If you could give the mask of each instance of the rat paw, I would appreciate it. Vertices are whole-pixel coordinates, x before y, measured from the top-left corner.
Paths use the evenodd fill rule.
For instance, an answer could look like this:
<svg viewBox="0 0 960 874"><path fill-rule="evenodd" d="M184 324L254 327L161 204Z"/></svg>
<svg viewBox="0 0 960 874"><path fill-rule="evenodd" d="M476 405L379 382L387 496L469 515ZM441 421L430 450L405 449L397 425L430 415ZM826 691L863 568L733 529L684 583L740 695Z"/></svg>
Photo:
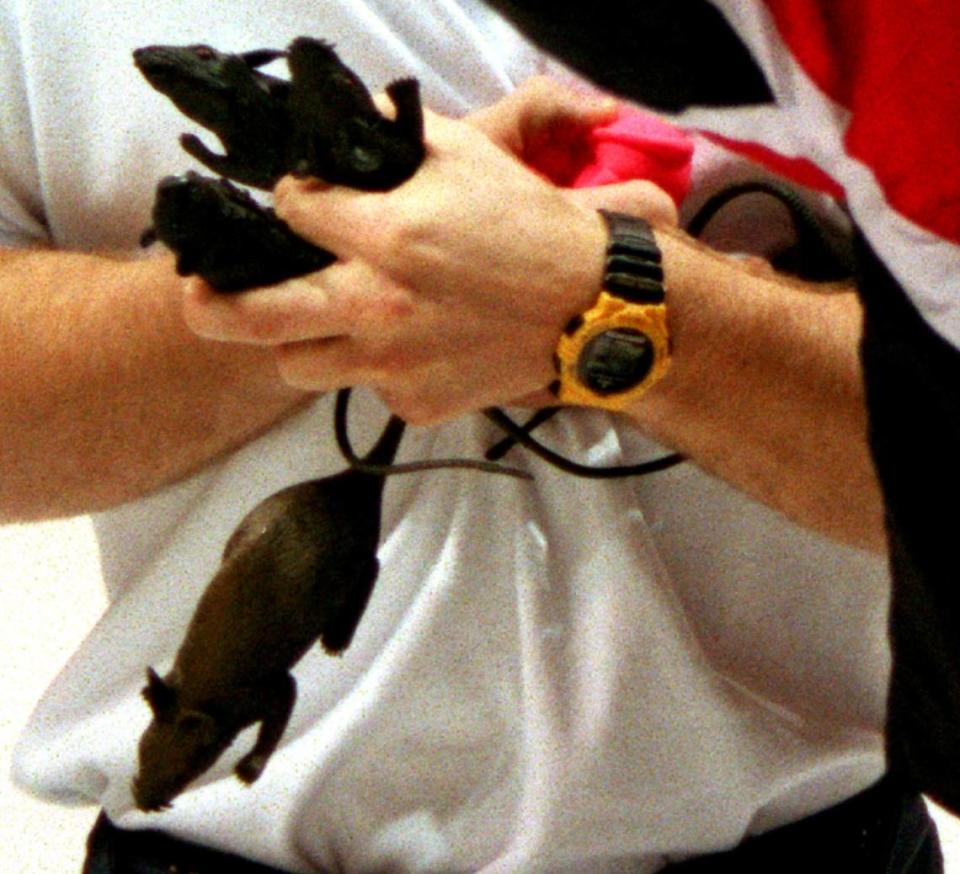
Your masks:
<svg viewBox="0 0 960 874"><path fill-rule="evenodd" d="M236 766L234 771L236 775L244 784L249 785L255 782L261 775L267 764L267 757L261 754L251 753L241 759Z"/></svg>

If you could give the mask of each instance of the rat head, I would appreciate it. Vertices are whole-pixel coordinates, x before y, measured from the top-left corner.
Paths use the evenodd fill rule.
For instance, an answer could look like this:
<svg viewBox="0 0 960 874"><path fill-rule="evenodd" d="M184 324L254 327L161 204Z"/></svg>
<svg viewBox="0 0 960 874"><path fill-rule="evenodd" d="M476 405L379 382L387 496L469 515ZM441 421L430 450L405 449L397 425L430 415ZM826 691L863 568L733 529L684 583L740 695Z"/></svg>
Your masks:
<svg viewBox="0 0 960 874"><path fill-rule="evenodd" d="M196 238L203 238L203 232L222 224L225 218L244 208L256 209L255 203L249 194L223 179L214 179L190 171L180 176L166 176L158 182L153 212L155 226L163 227L172 239L164 241L185 244Z"/></svg>
<svg viewBox="0 0 960 874"><path fill-rule="evenodd" d="M179 702L179 691L176 685L160 678L152 669L148 669L148 683L141 692L153 712L154 718L142 736L139 746L139 768L132 787L137 808L147 812L159 811L171 806L173 800L196 778L210 768L232 741L236 733L223 730L212 715L196 709L184 709Z"/></svg>
<svg viewBox="0 0 960 874"><path fill-rule="evenodd" d="M136 49L133 54L135 64L151 86L172 100L181 112L202 125L216 129L232 118L238 96L242 93L261 92L266 97L269 89L266 84L269 80L256 72L256 68L283 56L283 52L265 49L239 54L224 53L204 44L182 46L156 45Z"/></svg>
<svg viewBox="0 0 960 874"><path fill-rule="evenodd" d="M183 175L165 177L158 183L153 210L153 232L141 241L147 243L158 237L173 250L182 254L184 260L182 275L196 271L193 261L197 255L210 248L210 239L216 240L221 237L237 240L239 233L255 233L257 229L255 222L243 220L261 211L249 193L224 179L214 179L189 171Z"/></svg>

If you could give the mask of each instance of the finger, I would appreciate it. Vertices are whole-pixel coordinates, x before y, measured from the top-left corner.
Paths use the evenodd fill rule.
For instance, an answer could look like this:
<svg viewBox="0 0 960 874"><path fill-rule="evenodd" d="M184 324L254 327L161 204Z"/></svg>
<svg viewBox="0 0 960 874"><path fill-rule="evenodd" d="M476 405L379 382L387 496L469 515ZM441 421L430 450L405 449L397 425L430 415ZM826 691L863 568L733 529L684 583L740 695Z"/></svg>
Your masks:
<svg viewBox="0 0 960 874"><path fill-rule="evenodd" d="M592 209L605 209L639 216L655 224L677 225L678 219L678 211L675 203L669 194L657 185L647 180L631 180L626 182L600 186L564 190L565 195L580 206Z"/></svg>
<svg viewBox="0 0 960 874"><path fill-rule="evenodd" d="M360 265L337 263L319 272L267 287L229 295L218 293L205 282L194 278L186 283L183 301L183 311L188 327L197 334L208 339L260 345L274 345L335 336L354 332L366 309L357 300L357 290L366 286Z"/></svg>
<svg viewBox="0 0 960 874"><path fill-rule="evenodd" d="M386 91L380 92L373 96L374 103L378 111L384 116L388 118L394 118L396 114L396 108Z"/></svg>
<svg viewBox="0 0 960 874"><path fill-rule="evenodd" d="M316 179L284 176L274 189L274 207L277 215L299 235L313 244L335 252L344 258L350 258L357 254L358 240L363 240L382 195L339 186L331 186Z"/></svg>
<svg viewBox="0 0 960 874"><path fill-rule="evenodd" d="M346 336L286 344L276 347L275 352L277 367L282 379L292 387L314 391L331 391L347 387L363 385L376 385L384 380L385 374L379 358L368 344Z"/></svg>
<svg viewBox="0 0 960 874"><path fill-rule="evenodd" d="M313 392L329 392L348 387L365 386L372 388L391 411L411 424L420 425L437 424L469 410L467 405L455 406L443 391L437 392L433 384L424 385L425 381L415 370L398 373L392 352L349 337L339 337L328 340L285 345L275 350L277 368L283 380L292 387Z"/></svg>
<svg viewBox="0 0 960 874"><path fill-rule="evenodd" d="M619 101L612 97L594 92L577 91L542 76L534 85L526 99L524 116L527 126L529 140L534 142L539 138L561 142L564 138L581 137L584 130L612 121L618 113Z"/></svg>
<svg viewBox="0 0 960 874"><path fill-rule="evenodd" d="M531 142L560 133L566 128L573 131L606 123L616 115L618 102L612 97L573 90L548 77L539 76L529 79L511 95L498 103L467 116L466 121L478 128L499 145L520 156Z"/></svg>

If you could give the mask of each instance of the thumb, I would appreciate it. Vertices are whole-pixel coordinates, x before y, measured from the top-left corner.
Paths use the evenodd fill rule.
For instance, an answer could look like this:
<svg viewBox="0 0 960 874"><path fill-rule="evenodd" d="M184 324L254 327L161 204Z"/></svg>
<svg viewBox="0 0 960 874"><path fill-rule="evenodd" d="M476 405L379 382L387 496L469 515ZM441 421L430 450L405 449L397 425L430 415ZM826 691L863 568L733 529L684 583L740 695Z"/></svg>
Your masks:
<svg viewBox="0 0 960 874"><path fill-rule="evenodd" d="M537 147L545 141L572 139L593 127L610 121L616 116L618 103L614 98L574 90L546 76L537 76L529 79L514 92L499 102L466 117L466 121L479 129L501 147L521 158L528 149Z"/></svg>
<svg viewBox="0 0 960 874"><path fill-rule="evenodd" d="M655 224L678 225L678 211L673 199L666 191L648 180L631 180L626 182L600 186L563 190L565 195L580 206L589 209L604 209L639 216Z"/></svg>

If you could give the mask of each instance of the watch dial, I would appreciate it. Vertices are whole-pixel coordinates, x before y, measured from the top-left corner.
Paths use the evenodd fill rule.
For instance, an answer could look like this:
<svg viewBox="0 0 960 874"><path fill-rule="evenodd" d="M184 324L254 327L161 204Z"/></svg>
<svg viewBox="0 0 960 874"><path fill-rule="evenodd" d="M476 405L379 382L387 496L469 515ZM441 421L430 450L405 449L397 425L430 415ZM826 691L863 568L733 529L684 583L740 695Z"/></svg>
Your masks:
<svg viewBox="0 0 960 874"><path fill-rule="evenodd" d="M642 382L652 368L655 358L654 344L644 332L628 328L619 328L605 331L590 339L584 346L577 365L579 380L598 395L608 395L628 390Z"/></svg>

